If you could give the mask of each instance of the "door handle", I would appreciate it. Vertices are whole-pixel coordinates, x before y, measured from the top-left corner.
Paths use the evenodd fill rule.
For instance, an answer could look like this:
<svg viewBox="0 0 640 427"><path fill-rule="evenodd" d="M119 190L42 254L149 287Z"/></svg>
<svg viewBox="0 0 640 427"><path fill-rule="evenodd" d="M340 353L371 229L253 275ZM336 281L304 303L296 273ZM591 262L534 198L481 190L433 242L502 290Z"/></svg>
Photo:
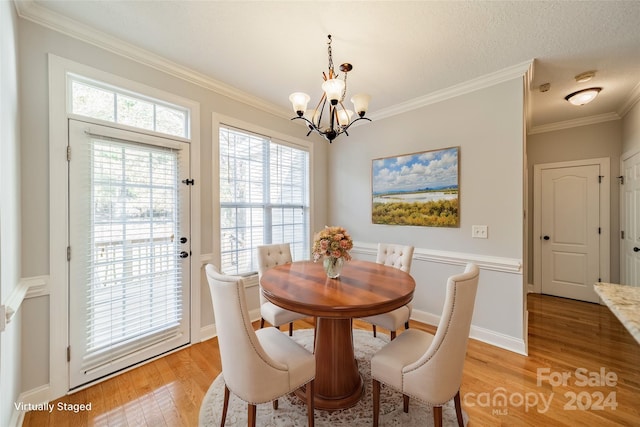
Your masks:
<svg viewBox="0 0 640 427"><path fill-rule="evenodd" d="M188 257L189 255L189 253L185 251L181 251L179 255L180 258L184 258L183 259Z"/></svg>
<svg viewBox="0 0 640 427"><path fill-rule="evenodd" d="M634 247L633 250L635 252L640 252L640 248L638 247Z"/></svg>
<svg viewBox="0 0 640 427"><path fill-rule="evenodd" d="M183 244L187 242L188 241L187 237L182 237L179 239L181 244Z"/></svg>
<svg viewBox="0 0 640 427"><path fill-rule="evenodd" d="M550 240L550 237L547 235L546 235L542 237L544 238L542 239L546 240Z"/></svg>

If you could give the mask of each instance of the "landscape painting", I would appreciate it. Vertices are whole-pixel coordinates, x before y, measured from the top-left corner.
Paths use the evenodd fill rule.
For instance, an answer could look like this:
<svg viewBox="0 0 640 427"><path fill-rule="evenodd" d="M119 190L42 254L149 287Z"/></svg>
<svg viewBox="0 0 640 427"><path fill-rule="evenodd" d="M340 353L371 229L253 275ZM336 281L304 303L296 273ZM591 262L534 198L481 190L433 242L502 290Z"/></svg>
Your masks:
<svg viewBox="0 0 640 427"><path fill-rule="evenodd" d="M372 220L374 224L444 227L459 227L459 146L443 149L372 160Z"/></svg>

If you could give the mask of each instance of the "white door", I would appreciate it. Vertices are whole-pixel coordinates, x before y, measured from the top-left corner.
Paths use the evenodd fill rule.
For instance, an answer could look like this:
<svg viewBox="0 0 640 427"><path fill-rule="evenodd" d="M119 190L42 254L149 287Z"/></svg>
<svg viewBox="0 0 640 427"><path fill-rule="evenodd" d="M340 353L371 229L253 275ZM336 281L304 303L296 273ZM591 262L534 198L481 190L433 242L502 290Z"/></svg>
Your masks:
<svg viewBox="0 0 640 427"><path fill-rule="evenodd" d="M69 164L69 341L70 385L72 389L181 346L189 342L190 239L188 186L181 182L189 176L189 144L182 142L71 120L69 124L70 159Z"/></svg>
<svg viewBox="0 0 640 427"><path fill-rule="evenodd" d="M541 207L541 245L542 293L596 303L599 299L593 288L594 283L599 282L599 242L600 238L599 219L599 183L600 169L598 165L586 165L542 170L540 183L541 187L540 199Z"/></svg>
<svg viewBox="0 0 640 427"><path fill-rule="evenodd" d="M624 234L622 239L621 256L621 283L636 286L640 286L640 152L623 161L622 172L623 179L622 190L623 194L621 199L623 204L622 211L622 230Z"/></svg>

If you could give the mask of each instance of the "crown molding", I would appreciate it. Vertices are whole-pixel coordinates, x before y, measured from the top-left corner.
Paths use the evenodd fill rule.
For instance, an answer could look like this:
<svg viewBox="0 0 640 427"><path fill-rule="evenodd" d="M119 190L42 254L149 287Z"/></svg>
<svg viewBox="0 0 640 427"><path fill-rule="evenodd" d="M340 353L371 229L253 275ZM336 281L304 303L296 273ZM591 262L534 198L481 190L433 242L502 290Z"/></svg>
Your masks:
<svg viewBox="0 0 640 427"><path fill-rule="evenodd" d="M575 119L532 127L528 132L529 135L544 133L554 131L589 125L610 121L618 120L622 118L617 112L613 112Z"/></svg>
<svg viewBox="0 0 640 427"><path fill-rule="evenodd" d="M523 77L528 70L532 67L533 60L529 60L510 67L443 89L396 105L379 110L370 116L373 120L378 120L390 117L443 101L495 85L519 77Z"/></svg>
<svg viewBox="0 0 640 427"><path fill-rule="evenodd" d="M30 0L14 1L18 15L22 18L71 37L150 67L248 105L279 117L289 119L292 114L286 109L193 70L117 38L101 32L91 27L47 9ZM378 120L397 115L495 85L511 79L521 77L532 68L533 60L529 60L510 67L398 104L379 110L369 117Z"/></svg>
<svg viewBox="0 0 640 427"><path fill-rule="evenodd" d="M32 0L21 0L14 2L17 12L20 17L73 38L77 39L113 53L140 63L232 99L254 107L279 117L290 119L289 111L255 96L242 91L234 87L195 71L112 36L101 32L93 28L52 11L39 5Z"/></svg>
<svg viewBox="0 0 640 427"><path fill-rule="evenodd" d="M630 93L628 97L617 112L620 117L624 117L634 106L640 99L640 83L638 83Z"/></svg>

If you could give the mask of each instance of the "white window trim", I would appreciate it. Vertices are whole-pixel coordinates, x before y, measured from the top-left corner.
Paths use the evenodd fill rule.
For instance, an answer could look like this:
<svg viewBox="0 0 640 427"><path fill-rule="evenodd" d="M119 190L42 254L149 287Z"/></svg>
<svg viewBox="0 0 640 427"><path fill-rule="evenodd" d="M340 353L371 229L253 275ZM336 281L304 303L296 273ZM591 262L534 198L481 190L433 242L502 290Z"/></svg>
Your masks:
<svg viewBox="0 0 640 427"><path fill-rule="evenodd" d="M309 155L309 221L308 230L310 243L313 238L312 229L314 222L314 211L313 206L315 185L314 184L314 159L316 146L310 141L294 137L231 117L216 113L212 113L212 155L211 164L216 168L212 176L212 220L213 228L211 245L212 249L211 259L218 269L221 264L221 258L220 241L221 237L220 222L220 177L218 172L219 158L219 133L220 127L232 127L254 133L267 136L277 143L308 151ZM245 283L245 287L254 286L258 283L248 279Z"/></svg>
<svg viewBox="0 0 640 427"><path fill-rule="evenodd" d="M191 194L191 305L190 323L191 343L200 342L200 281L201 273L200 256L201 252L200 191L200 103L169 93L69 60L49 53L49 171L50 185L49 189L50 213L49 233L50 237L49 274L50 285L49 304L50 308L49 373L49 399L55 399L69 392L68 362L66 356L66 350L68 343L68 266L66 258L66 250L68 231L67 219L68 215L67 172L66 154L68 139L68 120L67 73L80 75L150 97L163 100L190 110L189 137L191 156L191 176L195 181ZM119 127L114 122L108 126ZM161 134L164 139L172 136ZM88 121L87 117L82 117L82 121Z"/></svg>

